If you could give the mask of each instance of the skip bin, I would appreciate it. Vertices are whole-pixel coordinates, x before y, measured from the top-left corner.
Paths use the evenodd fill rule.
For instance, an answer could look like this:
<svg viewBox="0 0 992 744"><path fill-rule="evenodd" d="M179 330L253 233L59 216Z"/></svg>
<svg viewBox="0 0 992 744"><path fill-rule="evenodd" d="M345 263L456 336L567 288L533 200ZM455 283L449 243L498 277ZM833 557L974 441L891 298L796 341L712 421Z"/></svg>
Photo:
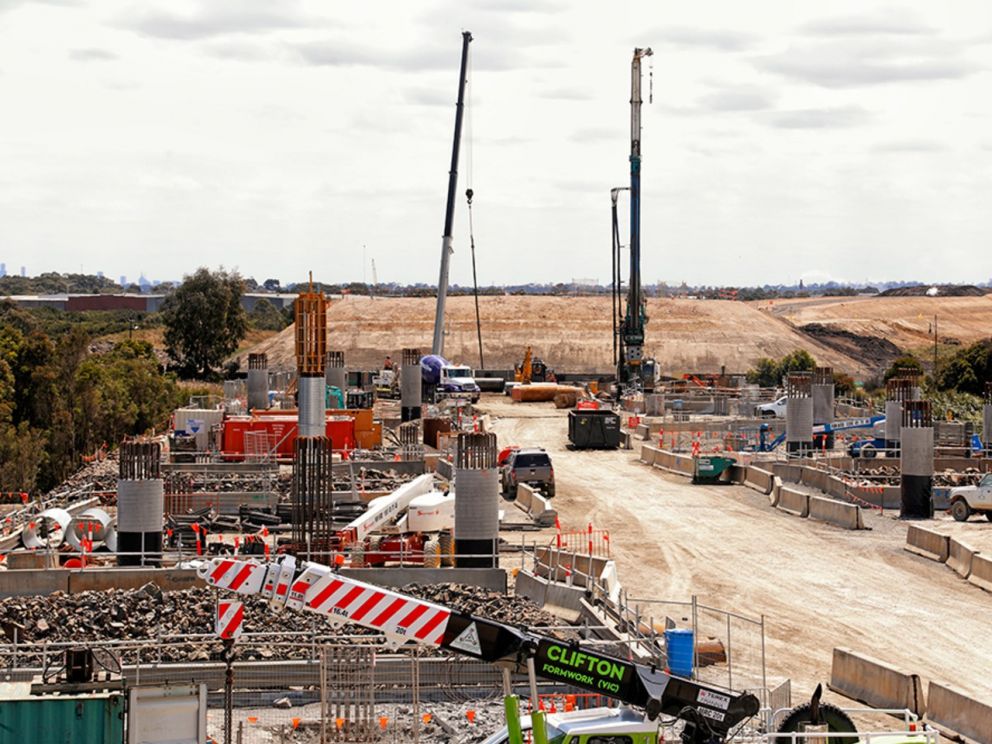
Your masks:
<svg viewBox="0 0 992 744"><path fill-rule="evenodd" d="M722 456L703 456L695 458L692 482L696 484L707 484L730 483L729 478L724 477L736 462L734 458Z"/></svg>
<svg viewBox="0 0 992 744"><path fill-rule="evenodd" d="M570 410L568 435L570 443L576 448L580 449L593 448L605 448L614 449L619 447L621 441L620 418L613 410L586 410Z"/></svg>
<svg viewBox="0 0 992 744"><path fill-rule="evenodd" d="M30 695L30 683L0 684L0 744L26 744L33 742L52 744L124 744L124 696L120 691L78 694L46 695Z"/></svg>

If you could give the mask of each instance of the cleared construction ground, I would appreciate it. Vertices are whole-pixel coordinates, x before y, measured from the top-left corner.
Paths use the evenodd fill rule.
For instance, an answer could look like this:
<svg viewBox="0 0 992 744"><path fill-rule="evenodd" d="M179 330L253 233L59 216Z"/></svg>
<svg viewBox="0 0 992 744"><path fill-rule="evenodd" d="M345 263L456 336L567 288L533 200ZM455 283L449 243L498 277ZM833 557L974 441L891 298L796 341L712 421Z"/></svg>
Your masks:
<svg viewBox="0 0 992 744"><path fill-rule="evenodd" d="M559 494L554 503L563 524L581 526L590 521L614 535L613 552L623 584L636 596L685 599L694 594L716 605L768 618L768 667L792 679L795 686L805 691L830 678L832 648L839 646L857 649L937 680L950 681L978 697L988 697L988 654L979 629L992 612L992 596L958 578L944 566L904 551L907 526L892 514L866 516L871 530L851 532L806 519L799 519L770 508L768 497L741 486L694 486L688 480L638 463L636 451L572 451L566 448L566 416L549 404L514 405L507 400L490 396L481 404L495 419L494 428L503 444L546 446L555 461ZM992 550L992 531L986 523L958 524L941 521L942 530L963 533Z"/></svg>

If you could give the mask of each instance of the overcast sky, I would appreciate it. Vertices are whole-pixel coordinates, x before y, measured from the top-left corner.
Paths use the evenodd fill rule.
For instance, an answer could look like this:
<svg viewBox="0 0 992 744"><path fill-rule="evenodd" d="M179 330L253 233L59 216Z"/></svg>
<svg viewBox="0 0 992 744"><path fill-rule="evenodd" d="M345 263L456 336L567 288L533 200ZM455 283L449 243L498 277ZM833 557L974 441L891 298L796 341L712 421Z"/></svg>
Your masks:
<svg viewBox="0 0 992 744"><path fill-rule="evenodd" d="M354 3L242 0L0 2L0 259L9 271L103 271L109 276L177 278L201 265L233 267L258 280L314 278L329 282L372 279L371 259L382 282L437 281L462 29L473 31L470 106L461 163L452 282L472 282L464 191L471 184L480 284L610 278L609 188L628 182L630 57L634 46L653 46L653 104L645 105L643 143L643 279L732 285L824 280L919 279L926 281L986 281L992 274L992 4L987 0L883 4L857 1L568 2L564 0L457 0Z"/></svg>

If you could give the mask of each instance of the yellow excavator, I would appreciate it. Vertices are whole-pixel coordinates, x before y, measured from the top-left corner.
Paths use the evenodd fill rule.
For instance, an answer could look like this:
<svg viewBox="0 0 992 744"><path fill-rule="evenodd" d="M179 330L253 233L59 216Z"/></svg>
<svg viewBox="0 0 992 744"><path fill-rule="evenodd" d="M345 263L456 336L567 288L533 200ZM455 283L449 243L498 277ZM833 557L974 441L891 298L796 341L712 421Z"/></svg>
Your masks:
<svg viewBox="0 0 992 744"><path fill-rule="evenodd" d="M541 359L533 356L532 349L529 345L526 349L523 361L521 365L515 367L514 372L515 382L523 384L529 384L532 382L545 382L556 381L554 373Z"/></svg>

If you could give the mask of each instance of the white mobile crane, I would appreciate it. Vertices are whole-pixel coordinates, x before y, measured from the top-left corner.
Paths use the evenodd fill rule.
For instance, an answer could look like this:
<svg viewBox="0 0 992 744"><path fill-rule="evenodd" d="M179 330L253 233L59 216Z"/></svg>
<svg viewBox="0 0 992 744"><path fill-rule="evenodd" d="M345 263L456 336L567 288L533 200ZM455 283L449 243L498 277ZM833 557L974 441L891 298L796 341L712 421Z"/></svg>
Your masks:
<svg viewBox="0 0 992 744"><path fill-rule="evenodd" d="M599 653L578 642L566 642L521 628L462 613L447 607L344 576L331 567L284 556L277 561L263 562L217 557L201 565L197 572L210 586L244 595L259 595L267 599L273 611L302 610L325 616L334 628L351 622L382 633L390 649L412 642L491 662L503 669L508 736L507 744L523 744L518 698L510 694L510 672L526 672L530 677L532 696L536 696L536 677L560 682L603 695L642 711L647 722L666 715L682 722L682 744L724 744L742 723L759 713L759 700L750 692L736 692L669 674L652 665L640 664ZM778 728L779 732L799 732L807 722L827 726L827 731L855 734L843 739L844 744L856 743L856 728L838 708L820 703L818 693L810 703L794 708ZM535 709L526 724L532 731L534 744L548 744L544 713ZM657 728L647 725L636 739L640 744L658 744ZM607 710L602 713L604 731L616 728L616 710ZM914 735L897 739L912 744L931 744L933 738ZM623 715L628 722L637 715L631 709ZM586 717L584 733L596 728ZM794 736L780 740L796 744Z"/></svg>

